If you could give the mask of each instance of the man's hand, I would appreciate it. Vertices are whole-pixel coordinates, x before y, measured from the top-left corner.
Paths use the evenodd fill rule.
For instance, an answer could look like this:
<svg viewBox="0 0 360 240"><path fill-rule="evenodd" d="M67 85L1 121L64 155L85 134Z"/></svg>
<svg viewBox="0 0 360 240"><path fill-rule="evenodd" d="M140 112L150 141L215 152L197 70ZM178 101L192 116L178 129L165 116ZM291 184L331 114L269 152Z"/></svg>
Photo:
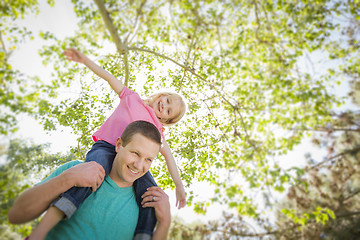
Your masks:
<svg viewBox="0 0 360 240"><path fill-rule="evenodd" d="M170 226L171 218L169 198L165 192L161 188L157 187L149 187L143 195L142 207L154 207L155 209L156 217L159 222L153 235L151 240L166 240Z"/></svg>
<svg viewBox="0 0 360 240"><path fill-rule="evenodd" d="M171 218L170 207L169 198L167 194L159 187L150 187L143 195L142 207L155 207L156 217L160 224L161 223L165 225L170 225Z"/></svg>
<svg viewBox="0 0 360 240"><path fill-rule="evenodd" d="M99 164L95 162L86 162L74 166L63 172L61 175L65 175L72 186L81 187L91 187L93 192L100 186L104 179L105 175L105 171L103 167Z"/></svg>
<svg viewBox="0 0 360 240"><path fill-rule="evenodd" d="M69 48L64 51L64 54L67 60L69 60L77 62L82 63L84 64L87 57L79 51L75 49L71 48Z"/></svg>

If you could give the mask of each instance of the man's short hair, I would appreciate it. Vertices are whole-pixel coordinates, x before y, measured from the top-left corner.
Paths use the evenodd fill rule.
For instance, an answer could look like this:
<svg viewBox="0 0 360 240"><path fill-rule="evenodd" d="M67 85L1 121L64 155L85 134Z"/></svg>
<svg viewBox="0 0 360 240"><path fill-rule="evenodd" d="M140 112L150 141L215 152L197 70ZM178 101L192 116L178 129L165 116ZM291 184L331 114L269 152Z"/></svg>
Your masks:
<svg viewBox="0 0 360 240"><path fill-rule="evenodd" d="M122 142L122 146L124 147L130 142L132 138L135 134L139 133L145 137L161 145L161 136L159 130L151 123L146 121L138 120L140 121L135 121L131 123L126 127L121 136Z"/></svg>

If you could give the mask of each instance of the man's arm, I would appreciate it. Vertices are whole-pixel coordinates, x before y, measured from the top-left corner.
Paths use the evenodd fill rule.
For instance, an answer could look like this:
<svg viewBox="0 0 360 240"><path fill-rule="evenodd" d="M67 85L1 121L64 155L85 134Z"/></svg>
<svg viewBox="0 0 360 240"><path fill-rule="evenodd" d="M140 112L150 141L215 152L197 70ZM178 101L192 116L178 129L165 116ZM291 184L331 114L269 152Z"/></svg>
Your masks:
<svg viewBox="0 0 360 240"><path fill-rule="evenodd" d="M142 197L143 199L142 203L142 207L154 207L155 209L156 217L158 221L158 224L154 233L151 240L166 240L168 235L169 227L170 229L171 218L169 198L165 192L161 188L157 187L149 187ZM152 202L154 196L155 200Z"/></svg>
<svg viewBox="0 0 360 240"><path fill-rule="evenodd" d="M105 176L105 172L102 166L95 162L88 162L79 164L68 169L57 176L48 180L48 181L26 190L17 198L8 213L9 222L13 224L19 224L27 222L40 216L59 195L74 186L83 187L92 187L93 191L101 184Z"/></svg>

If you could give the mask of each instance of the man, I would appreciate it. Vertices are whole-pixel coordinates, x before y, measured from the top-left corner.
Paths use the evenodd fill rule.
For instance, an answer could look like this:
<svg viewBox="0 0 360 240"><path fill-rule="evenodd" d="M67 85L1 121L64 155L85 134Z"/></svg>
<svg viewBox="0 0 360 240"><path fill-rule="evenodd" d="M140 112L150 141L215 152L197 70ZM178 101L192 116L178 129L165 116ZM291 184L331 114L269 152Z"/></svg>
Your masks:
<svg viewBox="0 0 360 240"><path fill-rule="evenodd" d="M137 121L128 125L121 137L117 140L115 148L117 153L114 160L112 169L109 175L104 180L104 170L100 165L94 162L82 163L78 161L69 162L56 170L42 183L23 192L16 200L8 215L10 222L14 224L24 223L40 216L59 195L73 186L99 188L96 192L92 193L70 219L61 221L46 235L47 239L132 239L137 222L139 209L132 188L134 181L142 176L149 170L152 161L156 158L161 146L161 135L155 126L145 121ZM151 187L143 196L142 207L154 207L158 224L152 239L166 239L170 224L170 206L168 196L159 187ZM40 235L34 236L30 235L30 239L41 239L45 237ZM41 223L52 225L51 221L44 219ZM60 211L54 207L50 207L48 211Z"/></svg>

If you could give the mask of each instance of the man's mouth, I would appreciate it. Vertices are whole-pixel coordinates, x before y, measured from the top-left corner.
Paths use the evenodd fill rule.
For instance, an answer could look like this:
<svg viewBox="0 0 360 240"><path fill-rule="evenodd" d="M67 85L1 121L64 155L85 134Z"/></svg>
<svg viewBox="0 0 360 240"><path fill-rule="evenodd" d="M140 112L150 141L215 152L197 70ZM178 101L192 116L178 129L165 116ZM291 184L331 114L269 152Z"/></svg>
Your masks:
<svg viewBox="0 0 360 240"><path fill-rule="evenodd" d="M130 171L131 172L134 174L138 174L139 172L131 169L129 166L128 168Z"/></svg>

